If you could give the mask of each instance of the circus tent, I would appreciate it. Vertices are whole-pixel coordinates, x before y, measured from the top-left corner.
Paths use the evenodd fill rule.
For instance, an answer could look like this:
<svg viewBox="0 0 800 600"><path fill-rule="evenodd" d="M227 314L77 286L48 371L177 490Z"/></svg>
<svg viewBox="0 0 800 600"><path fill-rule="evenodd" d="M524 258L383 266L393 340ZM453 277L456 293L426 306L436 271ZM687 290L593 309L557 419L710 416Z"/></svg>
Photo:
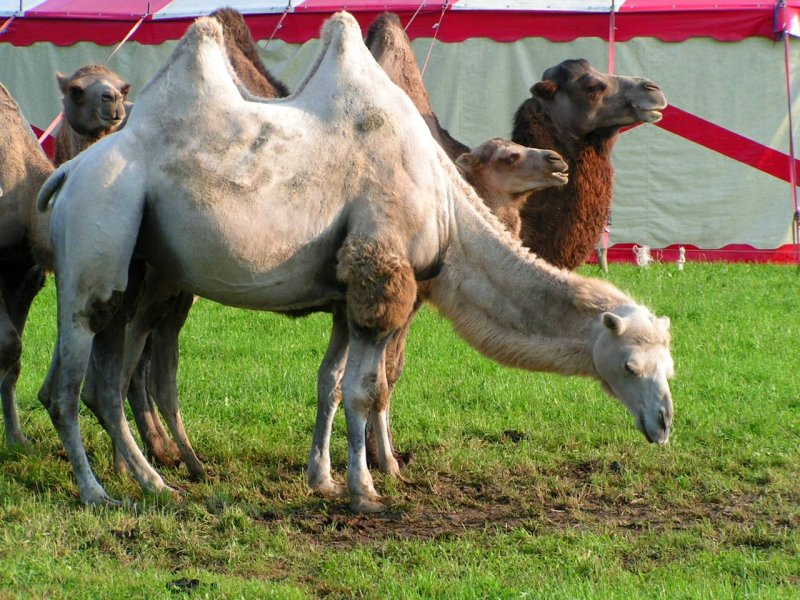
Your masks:
<svg viewBox="0 0 800 600"><path fill-rule="evenodd" d="M95 0L0 0L0 81L8 87L35 128L45 130L61 109L54 72L70 72L87 63L106 63L133 84L132 98L164 61L193 18L227 4L245 15L268 68L291 87L298 84L317 51L320 25L331 12L344 8L354 13L364 29L385 9L397 13L407 28L436 111L444 126L458 139L472 146L493 136L510 136L512 115L544 70L566 58L584 57L601 70L651 77L665 92L671 104L661 122L624 131L614 153L617 184L611 217L609 243L611 260L633 260L632 246L649 245L657 259L676 260L679 246L685 246L688 258L797 262L797 164L794 160L800 83L796 69L800 61L800 46L791 36L800 36L800 0L774 3L739 0L638 0L549 2L545 0L396 0L302 1L118 0L112 3Z"/></svg>

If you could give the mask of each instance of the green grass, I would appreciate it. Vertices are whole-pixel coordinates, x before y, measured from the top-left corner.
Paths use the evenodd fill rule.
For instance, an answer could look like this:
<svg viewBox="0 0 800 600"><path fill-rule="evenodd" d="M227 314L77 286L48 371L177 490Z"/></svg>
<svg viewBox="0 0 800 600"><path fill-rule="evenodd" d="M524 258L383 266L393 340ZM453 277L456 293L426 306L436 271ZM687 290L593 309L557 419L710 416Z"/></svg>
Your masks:
<svg viewBox="0 0 800 600"><path fill-rule="evenodd" d="M206 483L191 483L183 469L161 469L168 481L185 492L179 500L143 495L134 483L113 473L108 439L87 411L82 411L81 426L95 471L111 495L132 500L121 509L82 508L64 452L36 394L47 367L54 337L54 290L51 282L35 303L25 338L25 363L19 391L24 430L33 444L24 452L0 451L0 597L201 597L592 598L797 598L800 590L800 277L794 267L689 264L683 273L668 264L643 269L613 264L608 279L673 322L675 428L668 447L648 446L621 404L605 396L594 381L515 371L490 363L455 337L449 324L429 308L421 312L409 338L407 369L394 395L393 416L396 446L415 452L408 485L375 474L377 488L395 500L390 513L368 517L351 515L345 505L307 494L304 471L314 416L316 371L327 343L329 315L298 320L233 310L201 300L194 308L182 336L180 389L184 419L195 446L213 477ZM343 417L336 417L332 455L337 476L344 477L346 449Z"/></svg>

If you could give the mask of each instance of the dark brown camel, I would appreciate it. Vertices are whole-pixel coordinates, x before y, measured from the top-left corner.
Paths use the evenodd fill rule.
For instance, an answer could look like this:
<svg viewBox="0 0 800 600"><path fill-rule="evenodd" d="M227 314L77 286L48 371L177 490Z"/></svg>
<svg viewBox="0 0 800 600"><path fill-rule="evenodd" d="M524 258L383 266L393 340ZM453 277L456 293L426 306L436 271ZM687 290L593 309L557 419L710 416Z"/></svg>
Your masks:
<svg viewBox="0 0 800 600"><path fill-rule="evenodd" d="M77 70L70 77L57 73L58 84L63 95L64 119L55 139L54 162L57 166L73 157L103 137L123 127L130 106L126 100L131 86L110 69L100 65L87 65Z"/></svg>
<svg viewBox="0 0 800 600"><path fill-rule="evenodd" d="M542 80L531 87L532 97L525 101L515 113L512 140L523 145L556 149L569 163L570 181L565 187L543 190L531 195L521 210L521 237L524 245L557 266L574 269L584 263L590 256L608 220L613 193L614 172L611 161L611 153L622 127L659 120L667 101L657 85L648 79L610 75L597 71L586 60L568 60L545 71Z"/></svg>

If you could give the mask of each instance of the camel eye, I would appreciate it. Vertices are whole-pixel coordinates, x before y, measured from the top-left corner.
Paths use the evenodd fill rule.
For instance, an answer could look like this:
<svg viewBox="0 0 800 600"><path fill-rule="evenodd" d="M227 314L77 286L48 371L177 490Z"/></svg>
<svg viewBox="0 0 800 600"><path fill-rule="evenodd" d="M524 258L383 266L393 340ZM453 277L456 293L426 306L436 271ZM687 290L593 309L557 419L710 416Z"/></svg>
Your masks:
<svg viewBox="0 0 800 600"><path fill-rule="evenodd" d="M589 85L585 88L587 93L592 94L596 94L601 93L605 91L607 86L603 82L599 82Z"/></svg>
<svg viewBox="0 0 800 600"><path fill-rule="evenodd" d="M632 375L636 376L637 372L631 367L630 363L626 362L624 366L626 372Z"/></svg>
<svg viewBox="0 0 800 600"><path fill-rule="evenodd" d="M114 100L113 96L109 93L108 92L104 92L101 97L103 101L110 102Z"/></svg>
<svg viewBox="0 0 800 600"><path fill-rule="evenodd" d="M521 157L521 154L517 152L513 152L511 153L504 158L505 162L509 165L513 165L519 161Z"/></svg>

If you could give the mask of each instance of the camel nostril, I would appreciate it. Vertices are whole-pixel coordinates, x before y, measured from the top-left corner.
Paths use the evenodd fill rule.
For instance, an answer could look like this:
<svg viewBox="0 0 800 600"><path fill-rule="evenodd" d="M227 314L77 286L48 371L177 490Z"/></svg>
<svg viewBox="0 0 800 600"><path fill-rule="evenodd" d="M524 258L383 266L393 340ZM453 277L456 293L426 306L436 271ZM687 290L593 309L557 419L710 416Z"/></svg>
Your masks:
<svg viewBox="0 0 800 600"><path fill-rule="evenodd" d="M667 411L663 408L659 410L658 417L658 423L661 428L665 430L669 429L671 419L667 415Z"/></svg>
<svg viewBox="0 0 800 600"><path fill-rule="evenodd" d="M646 81L643 85L644 89L648 91L660 91L660 88L654 83L650 81Z"/></svg>

